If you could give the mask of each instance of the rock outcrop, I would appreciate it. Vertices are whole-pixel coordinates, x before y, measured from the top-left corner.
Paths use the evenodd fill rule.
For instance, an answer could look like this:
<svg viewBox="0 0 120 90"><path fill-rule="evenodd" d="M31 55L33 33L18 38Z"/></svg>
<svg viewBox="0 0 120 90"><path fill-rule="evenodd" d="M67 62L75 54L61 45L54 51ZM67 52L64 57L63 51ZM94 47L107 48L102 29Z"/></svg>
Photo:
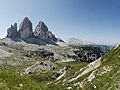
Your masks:
<svg viewBox="0 0 120 90"><path fill-rule="evenodd" d="M19 30L19 37L22 38L26 38L33 37L33 33L32 24L30 20L29 21L28 17L25 17L23 21L20 25Z"/></svg>
<svg viewBox="0 0 120 90"><path fill-rule="evenodd" d="M50 39L54 41L58 40L57 39L52 33L53 32L48 31L48 27L43 23L45 22L40 21L36 27L34 33L34 35L40 39Z"/></svg>
<svg viewBox="0 0 120 90"><path fill-rule="evenodd" d="M60 45L56 43L58 42L60 42L64 43L64 41L55 37L55 35L53 35L51 31L48 30L48 27L43 23L45 22L40 21L36 27L34 32L33 34L32 22L27 18L29 17L25 17L21 24L20 25L18 31L17 30L17 23L16 23L9 28L8 27L7 33L7 37L11 39L16 42L23 41L27 43L35 44L40 45L45 45L49 44L54 45Z"/></svg>
<svg viewBox="0 0 120 90"><path fill-rule="evenodd" d="M17 36L17 23L13 24L15 25L11 25L11 27L7 29L7 37L12 38L16 38Z"/></svg>
<svg viewBox="0 0 120 90"><path fill-rule="evenodd" d="M26 74L30 74L39 72L44 71L48 71L52 69L54 69L58 66L57 65L50 61L45 61L39 62L37 61L36 63L31 66L30 65L27 69L26 68L24 73Z"/></svg>

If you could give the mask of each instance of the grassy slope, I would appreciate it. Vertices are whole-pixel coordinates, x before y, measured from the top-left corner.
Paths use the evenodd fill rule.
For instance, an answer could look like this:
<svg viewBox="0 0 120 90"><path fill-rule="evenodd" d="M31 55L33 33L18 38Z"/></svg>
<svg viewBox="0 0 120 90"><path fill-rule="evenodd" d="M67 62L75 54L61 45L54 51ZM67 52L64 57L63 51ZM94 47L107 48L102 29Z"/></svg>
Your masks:
<svg viewBox="0 0 120 90"><path fill-rule="evenodd" d="M102 63L101 66L94 70L84 75L75 81L70 83L64 84L72 87L74 87L72 88L76 90L79 85L77 86L72 85L78 82L83 82L84 84L83 83L83 88L78 88L81 90L120 90L120 45L118 48L114 49L106 55L101 59ZM67 76L68 77L67 80L69 80L69 79L77 76L80 72L79 73L80 68L85 66L88 64L82 63L76 63L78 64L72 63L63 63L61 64L71 66L71 69L67 71L67 75L65 75L65 77L62 80L61 78L61 83L66 77ZM95 76L95 77L92 81L88 81L88 77L90 76L93 71ZM77 73L75 75L75 72L79 72Z"/></svg>
<svg viewBox="0 0 120 90"><path fill-rule="evenodd" d="M52 78L52 76L54 73L55 72L51 71L44 73L35 74L27 75L23 75L17 74L17 73L13 71L3 70L0 71L0 90L66 90L67 86L70 86L76 89L78 87L74 87L73 84L79 81L80 82L81 82L91 74L92 72L89 73L83 76L76 81L74 82L62 85L63 83L62 81L66 78L68 78L68 81L71 78L75 77L80 73L79 69L87 65L89 63L83 62L79 62L81 63L75 62L71 62L69 63L57 63L60 67L61 68L65 66L70 66L70 69L67 70L67 74L60 80L61 82L57 84L51 84L47 85L47 83L52 81L53 82L56 80ZM95 78L90 82L86 81L83 88L80 89L85 90L113 90L120 89L120 55L120 47L119 47L116 49L112 50L109 54L105 55L102 59L102 65L100 67L92 71L95 71ZM104 70L105 67L108 71ZM96 88L93 88L93 86L96 86ZM24 86L21 86L22 85Z"/></svg>
<svg viewBox="0 0 120 90"><path fill-rule="evenodd" d="M21 75L16 73L16 72L8 70L1 70L0 73L0 90L66 90L67 86L68 85L62 85L62 83L54 84L56 83L54 78L52 78L52 74L53 76L55 71L49 71L45 73L32 74L28 75ZM72 62L70 63L58 63L61 68L65 66L70 66L71 69L69 70L68 71L64 78L68 77L70 78L74 76L75 71L79 71L80 68L88 64L83 62L81 63L76 63L78 62L74 63L76 62L72 63ZM48 82L52 82L50 81L54 82L55 83L47 85ZM24 85L21 88L20 84ZM57 71L59 69L58 67Z"/></svg>
<svg viewBox="0 0 120 90"><path fill-rule="evenodd" d="M87 82L84 87L83 89L86 90L94 90L92 89L97 90L120 90L120 45L118 48L113 50L108 54L102 58L102 65L98 68L97 68L95 72L95 77L97 77L93 79L92 82ZM96 89L92 87L95 86L96 86Z"/></svg>
<svg viewBox="0 0 120 90"><path fill-rule="evenodd" d="M47 85L48 80L49 81L51 81L53 80L48 78L51 77L51 73L50 72L43 74L35 75L37 74L33 75L21 75L17 74L13 71L0 71L0 90L61 90L59 89L65 90L65 87L64 86L54 85ZM20 85L22 84L23 86Z"/></svg>

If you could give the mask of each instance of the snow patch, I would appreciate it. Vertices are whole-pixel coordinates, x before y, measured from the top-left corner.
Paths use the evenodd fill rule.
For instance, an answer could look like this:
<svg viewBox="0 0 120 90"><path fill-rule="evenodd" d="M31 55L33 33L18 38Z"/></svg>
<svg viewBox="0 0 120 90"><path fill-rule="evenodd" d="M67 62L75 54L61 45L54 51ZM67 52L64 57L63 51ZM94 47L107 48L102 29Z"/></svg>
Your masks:
<svg viewBox="0 0 120 90"><path fill-rule="evenodd" d="M96 60L88 65L82 73L81 73L76 77L69 80L68 82L71 82L76 80L82 76L86 74L95 69L101 65L101 58L97 59L99 60Z"/></svg>
<svg viewBox="0 0 120 90"><path fill-rule="evenodd" d="M93 71L88 78L87 78L90 83L95 77L95 75Z"/></svg>
<svg viewBox="0 0 120 90"><path fill-rule="evenodd" d="M62 68L64 69L60 69L59 73L63 73L54 81L57 81L61 79L63 76L64 78L64 76L66 73L66 67Z"/></svg>
<svg viewBox="0 0 120 90"><path fill-rule="evenodd" d="M72 87L67 87L68 90L72 89Z"/></svg>
<svg viewBox="0 0 120 90"><path fill-rule="evenodd" d="M120 43L118 43L114 49L117 49L119 47Z"/></svg>

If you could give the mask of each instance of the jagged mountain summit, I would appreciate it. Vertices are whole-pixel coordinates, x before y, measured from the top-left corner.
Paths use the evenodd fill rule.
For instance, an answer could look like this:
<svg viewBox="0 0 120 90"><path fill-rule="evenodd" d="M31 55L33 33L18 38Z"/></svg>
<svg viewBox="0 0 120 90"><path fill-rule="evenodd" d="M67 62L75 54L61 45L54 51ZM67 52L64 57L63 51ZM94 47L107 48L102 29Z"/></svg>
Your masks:
<svg viewBox="0 0 120 90"><path fill-rule="evenodd" d="M75 46L84 45L95 45L95 43L88 41L83 41L79 39L75 38L71 38L67 40L67 44L70 45L77 45Z"/></svg>
<svg viewBox="0 0 120 90"><path fill-rule="evenodd" d="M17 23L13 24L15 25L11 25L11 27L7 29L7 37L14 38L18 37L17 36Z"/></svg>
<svg viewBox="0 0 120 90"><path fill-rule="evenodd" d="M18 31L17 28L17 24L16 22L13 26L12 24L11 27L7 29L7 34L6 38L8 38L17 42L20 41L24 41L28 43L41 45L45 45L49 44L54 45L59 45L56 43L60 42L64 43L64 41L55 37L55 35L53 35L51 31L50 32L48 28L43 21L39 21L38 25L36 26L34 32L33 31L32 23L29 19L28 17L25 17L20 25Z"/></svg>
<svg viewBox="0 0 120 90"><path fill-rule="evenodd" d="M53 35L51 31L48 31L48 27L45 25L43 21L40 21L36 27L34 33L34 35L41 39L50 39L54 41L57 41L57 38Z"/></svg>
<svg viewBox="0 0 120 90"><path fill-rule="evenodd" d="M19 37L21 38L25 38L34 37L32 26L32 22L27 18L29 17L25 17L21 24L20 23L18 34L19 32Z"/></svg>

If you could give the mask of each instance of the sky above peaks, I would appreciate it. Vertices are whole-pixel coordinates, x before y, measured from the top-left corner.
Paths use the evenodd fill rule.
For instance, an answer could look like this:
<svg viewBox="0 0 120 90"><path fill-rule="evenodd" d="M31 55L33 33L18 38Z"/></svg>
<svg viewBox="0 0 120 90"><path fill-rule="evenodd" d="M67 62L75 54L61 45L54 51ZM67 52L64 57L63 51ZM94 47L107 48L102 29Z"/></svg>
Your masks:
<svg viewBox="0 0 120 90"><path fill-rule="evenodd" d="M66 40L72 37L78 38L82 40L85 40L94 42L100 44L116 44L120 42L120 0L0 0L0 38L1 38L5 37L7 32L7 27L8 29L12 23L13 25L16 21L19 29L19 25L23 19L23 18L27 16L32 21L33 25L33 30L38 23L39 21L43 21L48 27L50 31L51 31L58 37L64 40Z"/></svg>

